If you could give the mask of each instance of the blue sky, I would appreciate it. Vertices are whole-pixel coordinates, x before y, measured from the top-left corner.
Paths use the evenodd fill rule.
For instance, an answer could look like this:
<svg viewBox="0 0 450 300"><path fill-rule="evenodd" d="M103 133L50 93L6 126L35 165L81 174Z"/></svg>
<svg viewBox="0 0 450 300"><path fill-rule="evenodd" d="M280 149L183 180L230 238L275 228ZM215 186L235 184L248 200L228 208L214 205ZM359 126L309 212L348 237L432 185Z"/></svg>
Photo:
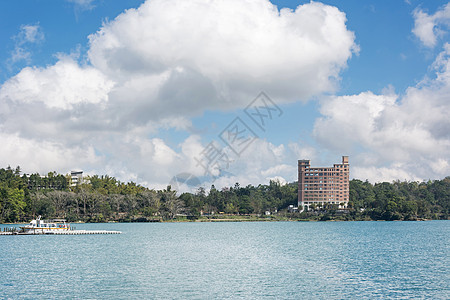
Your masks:
<svg viewBox="0 0 450 300"><path fill-rule="evenodd" d="M270 179L290 182L296 180L297 159L311 159L313 165L331 165L339 162L342 155L350 155L351 177L369 181L422 180L442 178L449 175L450 165L449 83L448 34L450 19L450 5L445 1L271 1L119 1L1 1L0 6L0 133L0 160L2 165L21 166L25 172L66 172L79 168L90 174L109 174L125 181L133 180L151 187L163 188L179 173L192 174L202 179L204 185L226 186L238 181L242 184L268 183ZM243 152L236 156L218 136L237 116L253 130L256 137ZM268 121L263 131L243 111L262 91L281 109L282 114ZM215 150L231 159L219 168L204 169L198 162L212 141Z"/></svg>

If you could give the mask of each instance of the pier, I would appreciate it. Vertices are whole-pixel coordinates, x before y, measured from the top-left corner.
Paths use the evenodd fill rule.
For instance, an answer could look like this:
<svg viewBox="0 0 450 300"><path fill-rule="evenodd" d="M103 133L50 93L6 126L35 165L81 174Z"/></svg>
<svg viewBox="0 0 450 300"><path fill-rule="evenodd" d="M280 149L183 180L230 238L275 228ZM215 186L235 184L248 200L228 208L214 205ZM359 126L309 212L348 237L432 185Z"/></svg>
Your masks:
<svg viewBox="0 0 450 300"><path fill-rule="evenodd" d="M69 231L50 232L45 233L45 234L64 235L77 235L96 234L121 234L121 232L120 231L116 231L98 230L67 230Z"/></svg>
<svg viewBox="0 0 450 300"><path fill-rule="evenodd" d="M12 228L5 228L4 231L0 232L0 235L82 235L103 234L119 234L123 233L119 231L97 230L72 230L50 231L46 231L48 232L36 230L33 232L21 232Z"/></svg>

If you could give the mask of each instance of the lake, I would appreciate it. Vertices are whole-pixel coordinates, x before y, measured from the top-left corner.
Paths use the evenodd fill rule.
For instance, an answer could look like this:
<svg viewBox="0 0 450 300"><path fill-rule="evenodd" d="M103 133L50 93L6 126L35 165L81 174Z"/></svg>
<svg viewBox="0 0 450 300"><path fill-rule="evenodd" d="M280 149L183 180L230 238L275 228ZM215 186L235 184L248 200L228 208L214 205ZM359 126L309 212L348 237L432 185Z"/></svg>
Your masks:
<svg viewBox="0 0 450 300"><path fill-rule="evenodd" d="M231 223L126 223L104 224L74 224L77 229L122 230L121 235L17 236L0 236L0 298L39 298L128 299L132 298L185 299L219 298L272 299L311 299L407 298L450 299L450 221L429 221L425 222L253 222Z"/></svg>

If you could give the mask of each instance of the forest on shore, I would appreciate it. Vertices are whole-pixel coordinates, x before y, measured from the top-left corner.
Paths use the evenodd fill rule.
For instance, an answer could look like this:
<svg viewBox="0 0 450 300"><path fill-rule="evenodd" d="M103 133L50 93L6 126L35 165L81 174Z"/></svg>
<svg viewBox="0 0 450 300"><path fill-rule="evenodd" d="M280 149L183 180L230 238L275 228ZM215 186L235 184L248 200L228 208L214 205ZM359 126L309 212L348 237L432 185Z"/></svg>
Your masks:
<svg viewBox="0 0 450 300"><path fill-rule="evenodd" d="M125 183L106 175L89 176L80 184L72 186L70 176L50 172L44 176L38 174L26 175L21 172L20 167L13 169L9 167L0 169L0 223L27 222L40 214L44 218L64 218L68 221L99 222L117 221L122 222L139 222L179 220L212 219L228 218L238 216L262 220L398 220L449 219L450 205L450 176L443 179L424 182L395 181L391 183L385 182L374 184L356 179L350 180L350 196L348 209L342 211L335 205L315 206L304 212L293 212L287 209L291 205L297 206L297 182L289 183L285 185L272 181L268 185L248 186L242 187L237 183L233 186L218 190L213 185L208 191L201 187L194 193L183 193L179 195L169 186L163 190L154 190L132 182Z"/></svg>

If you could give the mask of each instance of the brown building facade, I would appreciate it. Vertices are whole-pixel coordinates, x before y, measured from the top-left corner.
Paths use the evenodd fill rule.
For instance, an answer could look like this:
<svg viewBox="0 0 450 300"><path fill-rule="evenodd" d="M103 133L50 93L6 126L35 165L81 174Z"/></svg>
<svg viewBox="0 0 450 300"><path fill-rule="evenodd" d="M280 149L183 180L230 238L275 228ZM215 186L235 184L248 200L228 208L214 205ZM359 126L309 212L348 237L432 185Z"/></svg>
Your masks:
<svg viewBox="0 0 450 300"><path fill-rule="evenodd" d="M310 160L298 160L298 204L299 208L308 207L313 204L316 206L323 206L326 204L338 204L340 208L346 208L349 200L349 167L348 156L342 156L342 164L336 164L332 167L310 167Z"/></svg>

